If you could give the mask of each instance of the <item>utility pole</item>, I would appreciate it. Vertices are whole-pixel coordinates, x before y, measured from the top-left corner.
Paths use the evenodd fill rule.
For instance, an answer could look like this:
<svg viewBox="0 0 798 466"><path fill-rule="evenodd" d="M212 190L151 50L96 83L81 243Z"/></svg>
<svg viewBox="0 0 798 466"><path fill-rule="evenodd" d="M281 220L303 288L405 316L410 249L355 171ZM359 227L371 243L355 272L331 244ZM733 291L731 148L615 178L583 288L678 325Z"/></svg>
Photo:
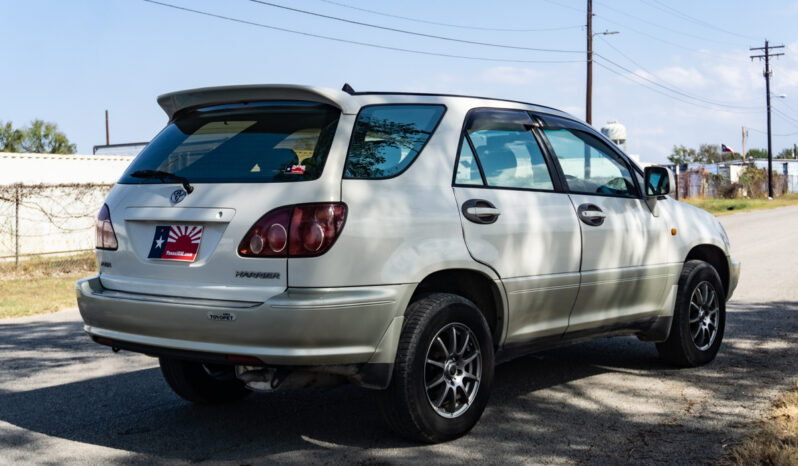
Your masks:
<svg viewBox="0 0 798 466"><path fill-rule="evenodd" d="M586 69L587 67L586 86L586 122L592 125L592 45L593 36L592 29L592 0L587 0L587 56Z"/></svg>
<svg viewBox="0 0 798 466"><path fill-rule="evenodd" d="M768 152L768 191L769 199L773 199L772 164L771 110L770 96L770 77L772 73L769 64L769 58L784 55L784 53L771 53L772 49L784 48L784 45L774 46L769 46L769 42L765 39L765 46L757 48L750 48L751 51L763 50L764 54L750 56L751 60L755 58L763 59L765 64L764 75L766 82L767 126Z"/></svg>
<svg viewBox="0 0 798 466"><path fill-rule="evenodd" d="M105 113L105 123L106 141L106 145L110 145L109 130L109 120L108 111L106 108Z"/></svg>
<svg viewBox="0 0 798 466"><path fill-rule="evenodd" d="M744 126L742 126L742 160L744 164L746 160L746 142L747 132Z"/></svg>

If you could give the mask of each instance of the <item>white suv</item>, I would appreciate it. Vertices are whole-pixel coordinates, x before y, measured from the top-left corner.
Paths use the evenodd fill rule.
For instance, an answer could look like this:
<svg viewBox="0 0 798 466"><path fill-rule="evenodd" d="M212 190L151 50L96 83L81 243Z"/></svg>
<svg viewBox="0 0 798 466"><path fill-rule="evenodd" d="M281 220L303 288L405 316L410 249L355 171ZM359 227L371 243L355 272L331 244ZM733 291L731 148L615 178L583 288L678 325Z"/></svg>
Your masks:
<svg viewBox="0 0 798 466"><path fill-rule="evenodd" d="M158 100L171 121L139 155L111 191L97 221L98 276L77 282L78 301L86 331L97 343L159 357L164 378L179 396L196 403L232 402L250 393L348 382L379 390L386 419L400 434L424 441L442 441L464 434L477 422L489 398L495 363L534 351L598 336L633 335L655 343L664 360L686 367L707 363L715 357L724 333L725 305L737 284L741 264L730 259L727 235L713 216L667 197L672 182L668 170L657 166L642 170L602 135L562 111L530 104L465 96L339 91L283 84L196 89L163 95Z"/></svg>

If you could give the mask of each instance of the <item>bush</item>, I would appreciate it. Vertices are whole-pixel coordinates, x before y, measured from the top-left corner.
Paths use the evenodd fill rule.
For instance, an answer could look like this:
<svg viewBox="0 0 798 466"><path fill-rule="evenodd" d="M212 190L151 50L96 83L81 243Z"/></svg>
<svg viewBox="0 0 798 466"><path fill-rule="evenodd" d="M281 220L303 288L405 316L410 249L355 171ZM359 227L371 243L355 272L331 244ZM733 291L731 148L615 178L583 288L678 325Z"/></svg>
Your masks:
<svg viewBox="0 0 798 466"><path fill-rule="evenodd" d="M739 197L742 189L741 183L730 183L728 184L723 184L718 187L716 192L719 197L726 199L735 199Z"/></svg>

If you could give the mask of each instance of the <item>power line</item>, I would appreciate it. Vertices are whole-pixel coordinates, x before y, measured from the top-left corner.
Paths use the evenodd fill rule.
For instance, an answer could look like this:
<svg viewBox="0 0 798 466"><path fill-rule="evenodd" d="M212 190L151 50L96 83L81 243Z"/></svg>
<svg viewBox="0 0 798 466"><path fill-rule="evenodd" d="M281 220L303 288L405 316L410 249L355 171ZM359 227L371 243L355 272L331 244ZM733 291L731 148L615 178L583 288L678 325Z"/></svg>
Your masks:
<svg viewBox="0 0 798 466"><path fill-rule="evenodd" d="M556 27L547 28L527 29L501 28L454 24L427 20L392 14L346 4L330 0L319 0L319 1L342 7L369 13L376 15L420 23L454 28L501 32L542 32L573 29L582 29L582 25Z"/></svg>
<svg viewBox="0 0 798 466"><path fill-rule="evenodd" d="M608 46L646 73L651 76L655 76L655 74L648 70L638 62L605 39L600 36L598 37ZM695 97L691 94L670 83L664 79L660 78L661 81L684 95L693 98L704 99L700 97ZM759 108L756 106L738 106L734 104L726 104L721 102L711 101L707 101L707 103L712 102L713 105L731 106L753 110ZM610 61L605 57L601 57L608 61Z"/></svg>
<svg viewBox="0 0 798 466"><path fill-rule="evenodd" d="M595 15L605 21L625 29L650 38L659 42L667 44L680 49L695 53L707 54L711 52L704 50L696 49L680 44L667 40L651 34L632 27L620 22L608 19L602 15Z"/></svg>
<svg viewBox="0 0 798 466"><path fill-rule="evenodd" d="M600 18L604 21L615 25L624 28L624 29L672 46L681 49L696 53L710 53L703 50L695 49L664 39L632 27L620 22L605 18L603 15L595 14L594 12L594 17ZM564 8L583 13L585 10L569 5L560 3L553 0L543 0L549 3Z"/></svg>
<svg viewBox="0 0 798 466"><path fill-rule="evenodd" d="M608 71L613 73L631 82L647 89L651 91L672 99L701 108L706 109L706 104L687 99L674 95L668 93L659 89L648 85L642 82L632 79L631 75L642 79L642 76L633 73L630 75L618 71L606 65L600 61L594 59L594 63ZM748 112L739 110L721 109L724 111L731 113L750 113Z"/></svg>
<svg viewBox="0 0 798 466"><path fill-rule="evenodd" d="M774 107L771 107L772 111L777 114L783 119L789 123L798 126L798 120L795 119L779 109Z"/></svg>
<svg viewBox="0 0 798 466"><path fill-rule="evenodd" d="M338 42L380 49L423 55L479 61L513 63L580 63L585 60L533 60L511 59L488 57L471 56L431 52L405 48L395 47L328 36L285 28L226 16L171 4L154 0L140 0L148 3L205 16L267 29L299 35Z"/></svg>
<svg viewBox="0 0 798 466"><path fill-rule="evenodd" d="M473 45L477 45L498 48L540 52L561 53L585 53L581 50L572 50L541 48L518 46L476 41L423 33L367 23L323 14L307 10L300 9L261 0L250 0L250 2L256 3L262 5L286 10L337 21L377 29L410 35Z"/></svg>
<svg viewBox="0 0 798 466"><path fill-rule="evenodd" d="M723 107L742 110L746 110L751 112L758 107L744 106L724 103L688 93L677 88L673 87L667 86L647 77L648 76L641 75L617 63L598 53L594 52L594 54L612 65L636 76L656 86L671 92L677 94L712 105L719 107Z"/></svg>
<svg viewBox="0 0 798 466"><path fill-rule="evenodd" d="M652 21L633 15L602 2L597 1L595 2L610 10L614 11L619 14L667 31L686 36L692 37L700 40L718 43L724 45L728 45L726 42L708 38L686 32L681 31L664 26Z"/></svg>
<svg viewBox="0 0 798 466"><path fill-rule="evenodd" d="M772 133L773 136L782 137L797 135L798 135L798 131L791 133ZM751 130L758 133L766 135L768 133L765 131L760 130L750 127L746 126L746 130Z"/></svg>
<svg viewBox="0 0 798 466"><path fill-rule="evenodd" d="M653 7L677 17L715 30L721 32L743 38L753 40L758 40L758 38L730 31L726 28L719 27L698 18L693 17L670 6L659 0L650 0L659 5L653 4L646 0L641 0L643 3Z"/></svg>
<svg viewBox="0 0 798 466"><path fill-rule="evenodd" d="M648 73L654 75L645 69L645 67L625 53L618 48L611 44L611 42L600 35L598 37L608 46L614 50L620 55L627 59L630 62Z"/></svg>

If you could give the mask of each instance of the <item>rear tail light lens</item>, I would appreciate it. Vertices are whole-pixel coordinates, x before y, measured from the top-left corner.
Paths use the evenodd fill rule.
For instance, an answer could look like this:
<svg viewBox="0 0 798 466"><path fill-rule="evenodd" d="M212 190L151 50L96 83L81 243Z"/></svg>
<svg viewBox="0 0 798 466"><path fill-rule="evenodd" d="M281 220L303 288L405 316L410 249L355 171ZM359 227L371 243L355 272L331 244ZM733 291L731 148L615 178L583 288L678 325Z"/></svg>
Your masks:
<svg viewBox="0 0 798 466"><path fill-rule="evenodd" d="M258 220L250 229L240 243L238 249L239 254L244 257L311 257L323 254L334 244L344 225L347 211L346 205L342 203L315 203L283 207L270 211Z"/></svg>
<svg viewBox="0 0 798 466"><path fill-rule="evenodd" d="M113 227L108 206L104 204L97 218L95 231L96 241L95 247L98 249L115 250L118 248L118 244Z"/></svg>

